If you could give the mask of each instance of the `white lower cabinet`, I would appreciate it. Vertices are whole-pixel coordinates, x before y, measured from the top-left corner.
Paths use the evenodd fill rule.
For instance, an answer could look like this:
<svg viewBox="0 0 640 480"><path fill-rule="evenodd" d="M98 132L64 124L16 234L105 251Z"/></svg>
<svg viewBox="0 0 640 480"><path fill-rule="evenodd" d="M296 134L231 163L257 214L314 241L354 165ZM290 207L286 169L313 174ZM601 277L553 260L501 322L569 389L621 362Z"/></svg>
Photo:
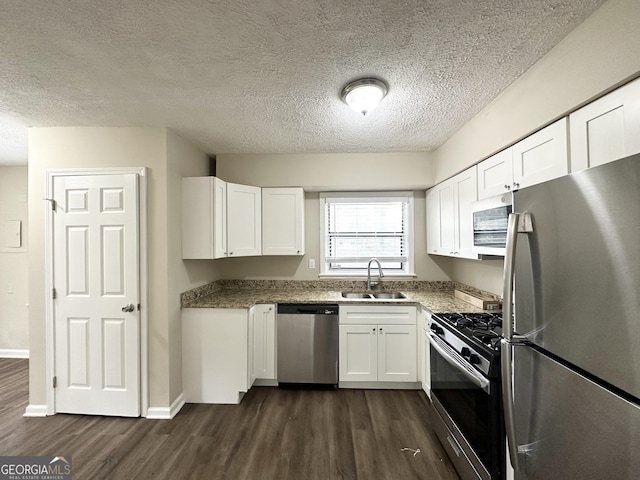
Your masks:
<svg viewBox="0 0 640 480"><path fill-rule="evenodd" d="M417 382L416 308L412 306L341 306L340 311L339 342L339 382Z"/></svg>
<svg viewBox="0 0 640 480"><path fill-rule="evenodd" d="M275 305L270 304L252 306L250 313L252 328L253 356L252 361L253 380L276 380L276 375L275 366L276 348L275 333L276 329L275 320Z"/></svg>
<svg viewBox="0 0 640 480"><path fill-rule="evenodd" d="M264 379L271 380L275 379L275 305L255 305L252 309L186 308L182 310L182 375L183 393L186 403L238 404L256 380Z"/></svg>
<svg viewBox="0 0 640 480"><path fill-rule="evenodd" d="M430 326L431 311L424 309L423 308L421 318L421 324L418 329L419 342L421 353L421 381L423 389L429 398L431 398L431 379L430 375L431 371L430 364L430 345L425 330L428 331Z"/></svg>
<svg viewBox="0 0 640 480"><path fill-rule="evenodd" d="M250 352L248 337L249 325L249 311L244 309L187 308L182 310L182 374L183 394L187 403L205 403L238 404L244 394L250 387L251 377L249 368Z"/></svg>

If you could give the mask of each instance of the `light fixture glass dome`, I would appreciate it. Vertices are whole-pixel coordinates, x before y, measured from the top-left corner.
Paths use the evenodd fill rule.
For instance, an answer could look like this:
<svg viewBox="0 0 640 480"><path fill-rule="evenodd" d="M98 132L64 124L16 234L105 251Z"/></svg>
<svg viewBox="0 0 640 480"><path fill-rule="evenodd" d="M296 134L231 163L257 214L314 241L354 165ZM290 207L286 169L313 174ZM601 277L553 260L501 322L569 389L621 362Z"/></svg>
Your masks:
<svg viewBox="0 0 640 480"><path fill-rule="evenodd" d="M343 89L341 95L342 100L353 110L364 115L376 108L387 92L387 86L383 81L376 78L362 78L349 83Z"/></svg>

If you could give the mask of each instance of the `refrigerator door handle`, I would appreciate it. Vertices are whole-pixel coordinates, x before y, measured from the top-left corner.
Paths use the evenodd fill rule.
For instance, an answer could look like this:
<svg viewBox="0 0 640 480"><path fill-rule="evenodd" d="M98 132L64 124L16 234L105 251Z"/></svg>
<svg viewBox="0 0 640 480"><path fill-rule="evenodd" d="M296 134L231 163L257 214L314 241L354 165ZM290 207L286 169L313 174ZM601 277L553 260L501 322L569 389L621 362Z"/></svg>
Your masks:
<svg viewBox="0 0 640 480"><path fill-rule="evenodd" d="M513 331L513 287L515 264L514 265L518 229L518 225L520 218L520 213L511 213L508 218L508 224L505 251L504 269L503 278L503 337L509 341L512 341Z"/></svg>
<svg viewBox="0 0 640 480"><path fill-rule="evenodd" d="M513 313L513 288L515 265L515 257L518 233L529 233L534 231L530 213L513 213L509 215L505 254L503 285L503 338L501 346L502 385L505 426L511 463L515 471L519 470L517 451L515 423L515 412L512 377L513 377L512 350L513 345L521 344L526 338L514 334Z"/></svg>
<svg viewBox="0 0 640 480"><path fill-rule="evenodd" d="M514 471L519 471L519 463L517 453L517 448L515 428L515 413L512 378L513 344L504 338L501 342L502 389L505 426L510 460Z"/></svg>

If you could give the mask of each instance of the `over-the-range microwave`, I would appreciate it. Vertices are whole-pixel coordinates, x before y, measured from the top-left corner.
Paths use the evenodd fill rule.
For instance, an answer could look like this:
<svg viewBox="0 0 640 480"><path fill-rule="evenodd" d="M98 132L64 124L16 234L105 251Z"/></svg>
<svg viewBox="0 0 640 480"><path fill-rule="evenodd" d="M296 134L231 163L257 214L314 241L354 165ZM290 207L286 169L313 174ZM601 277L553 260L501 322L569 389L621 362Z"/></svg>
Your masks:
<svg viewBox="0 0 640 480"><path fill-rule="evenodd" d="M472 251L477 254L486 255L504 256L507 236L508 218L510 213L512 213L512 193L508 192L501 195L477 201L472 205L473 225L473 246Z"/></svg>

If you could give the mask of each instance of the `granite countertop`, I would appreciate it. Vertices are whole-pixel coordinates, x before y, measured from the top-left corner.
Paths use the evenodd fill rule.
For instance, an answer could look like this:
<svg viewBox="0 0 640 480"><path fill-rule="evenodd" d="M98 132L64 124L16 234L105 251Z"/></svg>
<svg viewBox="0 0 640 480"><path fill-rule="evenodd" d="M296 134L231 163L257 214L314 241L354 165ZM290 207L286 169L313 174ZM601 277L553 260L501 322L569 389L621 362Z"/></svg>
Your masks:
<svg viewBox="0 0 640 480"><path fill-rule="evenodd" d="M183 301L182 308L224 308L247 309L257 304L298 303L337 303L341 305L419 305L426 308L435 313L450 312L481 312L482 310L454 297L453 289L447 290L400 290L407 298L396 300L378 300L346 299L341 296L341 291L314 289L283 289L273 288L251 289L238 289L224 288L188 301Z"/></svg>

